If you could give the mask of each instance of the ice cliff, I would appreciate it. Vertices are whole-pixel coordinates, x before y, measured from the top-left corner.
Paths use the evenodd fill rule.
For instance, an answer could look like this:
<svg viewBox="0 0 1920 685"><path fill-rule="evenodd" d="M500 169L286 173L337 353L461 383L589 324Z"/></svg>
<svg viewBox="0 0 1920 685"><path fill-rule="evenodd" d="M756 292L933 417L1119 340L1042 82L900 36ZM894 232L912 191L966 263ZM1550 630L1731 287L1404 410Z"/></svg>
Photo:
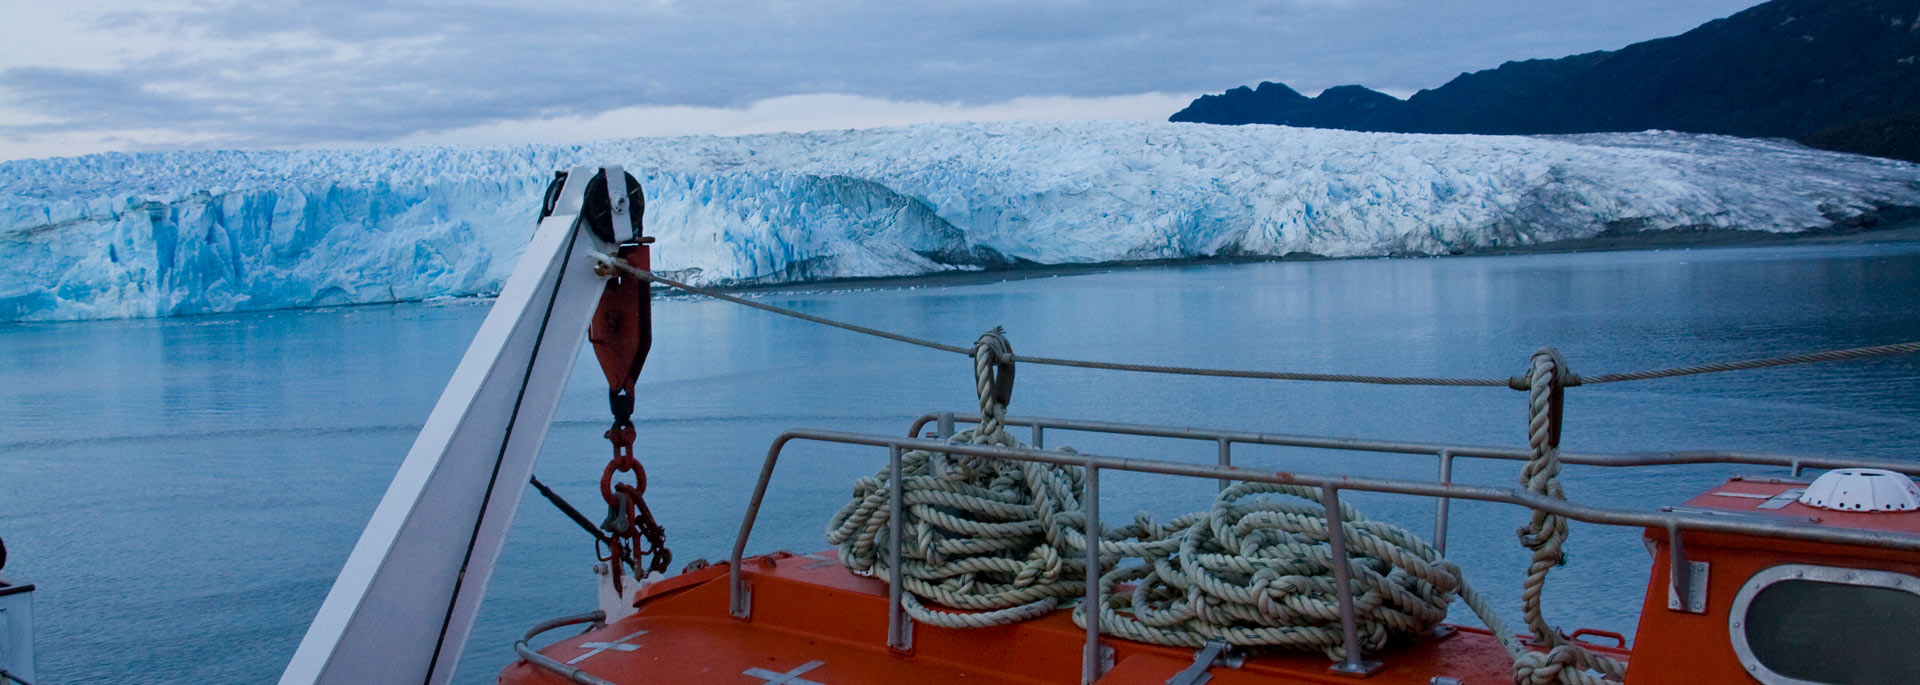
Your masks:
<svg viewBox="0 0 1920 685"><path fill-rule="evenodd" d="M1704 227L1793 232L1851 221L1889 207L1920 206L1920 166L1812 150L1784 142L1666 133L1517 137L1386 134L1260 126L1230 127L1162 123L1052 122L936 125L798 134L637 139L575 145L258 152L204 151L100 155L0 163L0 321L152 316L485 295L497 289L534 224L541 191L553 170L589 162L622 162L644 182L657 266L706 284L791 282L844 277L907 275L1026 262L1048 264L1221 255L1448 253L1625 231Z"/></svg>

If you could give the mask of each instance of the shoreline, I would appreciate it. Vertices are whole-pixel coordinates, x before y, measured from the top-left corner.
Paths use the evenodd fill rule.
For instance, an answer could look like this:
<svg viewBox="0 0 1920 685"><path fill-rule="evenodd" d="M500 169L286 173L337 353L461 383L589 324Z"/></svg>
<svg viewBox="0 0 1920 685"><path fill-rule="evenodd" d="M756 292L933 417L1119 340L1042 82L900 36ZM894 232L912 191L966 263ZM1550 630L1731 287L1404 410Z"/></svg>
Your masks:
<svg viewBox="0 0 1920 685"><path fill-rule="evenodd" d="M1665 230L1554 241L1532 245L1491 248L1454 254L1409 253L1347 257L1293 253L1283 256L1205 256L1074 264L1024 264L965 271L952 271L906 276L854 277L792 283L717 287L719 291L738 294L792 293L920 287L949 287L1100 273L1140 268L1196 266L1275 262L1297 262L1426 258L1489 257L1592 252L1816 245L1920 242L1920 218L1871 229L1821 229L1789 233L1740 230Z"/></svg>
<svg viewBox="0 0 1920 685"><path fill-rule="evenodd" d="M1869 229L1834 228L1788 233L1737 230L1659 231L1548 242L1534 245L1496 248L1453 254L1408 253L1349 257L1334 257L1296 253L1280 256L1211 256L1056 265L1024 264L970 271L952 271L917 275L846 278L795 283L714 287L721 292L746 295L965 286L1043 278L1094 274L1142 268L1201 266L1277 262L1309 262L1390 259L1495 257L1569 253L1817 245L1920 243L1920 218ZM401 305L458 306L493 302L495 295L471 296L274 308L159 316L39 321L0 321L0 328L12 326L57 326L100 322L161 321L303 312ZM658 286L655 292L679 296L694 296L671 286Z"/></svg>

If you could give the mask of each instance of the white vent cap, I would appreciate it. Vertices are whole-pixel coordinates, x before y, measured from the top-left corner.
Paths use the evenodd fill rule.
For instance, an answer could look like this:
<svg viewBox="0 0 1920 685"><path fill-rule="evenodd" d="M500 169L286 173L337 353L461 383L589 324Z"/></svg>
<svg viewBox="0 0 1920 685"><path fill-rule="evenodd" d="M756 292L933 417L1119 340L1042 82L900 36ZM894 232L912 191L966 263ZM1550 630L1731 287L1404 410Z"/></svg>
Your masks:
<svg viewBox="0 0 1920 685"><path fill-rule="evenodd" d="M1920 508L1920 487L1908 476L1893 471L1878 469L1848 468L1830 471L1820 476L1807 488L1798 501L1803 504L1832 510L1869 512L1910 511Z"/></svg>

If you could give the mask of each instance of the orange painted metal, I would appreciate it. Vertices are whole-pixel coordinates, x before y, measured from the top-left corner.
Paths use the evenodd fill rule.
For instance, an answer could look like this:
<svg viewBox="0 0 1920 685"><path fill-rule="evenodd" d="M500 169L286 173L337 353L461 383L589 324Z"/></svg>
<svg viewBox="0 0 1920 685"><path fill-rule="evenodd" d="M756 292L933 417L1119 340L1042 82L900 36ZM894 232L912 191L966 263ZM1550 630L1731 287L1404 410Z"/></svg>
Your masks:
<svg viewBox="0 0 1920 685"><path fill-rule="evenodd" d="M1920 554L1884 549L1779 540L1720 534L1686 533L1682 542L1686 560L1708 562L1707 609L1702 615L1668 609L1670 544L1665 530L1649 530L1646 535L1654 550L1653 569L1641 611L1633 669L1628 672L1629 685L1754 683L1733 652L1729 612L1736 593L1755 573L1780 564L1805 564L1889 571L1920 576ZM1824 526L1920 533L1920 512L1861 513L1833 511L1792 503L1778 509L1757 509L1766 500L1751 495L1774 496L1801 485L1790 482L1736 479L1688 501L1689 507L1795 519Z"/></svg>
<svg viewBox="0 0 1920 685"><path fill-rule="evenodd" d="M682 682L891 683L1078 683L1083 634L1064 609L1034 621L980 630L953 630L917 625L910 654L892 652L886 647L887 595L884 581L850 574L827 552L803 556L783 553L743 561L753 603L750 621L729 617L725 564L653 583L640 594L636 616L549 645L542 653L616 683ZM1609 633L1576 630L1573 635L1592 651L1631 661L1628 685L1752 683L1732 650L1728 613L1735 593L1754 573L1779 564L1799 563L1920 574L1920 554L1883 549L1702 533L1686 534L1686 558L1710 563L1706 614L1686 613L1667 609L1669 550L1665 530L1650 530L1646 535L1655 552L1634 650L1594 643L1626 640ZM1287 652L1256 653L1240 667L1213 666L1210 685L1294 683L1424 685L1441 676L1469 683L1511 683L1511 661L1485 630L1459 628L1447 638L1402 642L1369 657L1385 662L1385 669L1363 679L1331 673L1322 655ZM1798 486L1791 482L1734 479L1687 502L1687 507L1791 518L1820 525L1920 533L1920 512L1866 513L1827 511L1794 503L1778 509L1758 510L1761 501ZM1161 683L1190 666L1195 650L1108 639L1114 658L1101 683ZM500 682L512 685L566 682L525 662L515 662L501 674ZM605 646L626 637L629 649Z"/></svg>
<svg viewBox="0 0 1920 685"><path fill-rule="evenodd" d="M624 393L630 397L650 349L652 340L651 297L651 282L617 270L608 269L606 283L589 328L589 341L610 387L614 393ZM620 258L629 265L642 270L650 269L650 245L637 244L620 249Z"/></svg>
<svg viewBox="0 0 1920 685"><path fill-rule="evenodd" d="M751 620L731 619L727 606L727 568L722 564L647 586L637 602L639 614L546 647L541 653L564 662L590 654L573 665L615 683L766 682L818 661L796 677L818 683L1073 683L1079 681L1084 634L1065 609L1034 621L977 630L954 630L916 624L911 653L891 653L886 644L887 594L884 581L853 575L825 552L813 555L776 554L743 561L753 601ZM1387 666L1364 682L1397 685L1427 685L1437 675L1472 683L1511 683L1511 665L1506 654L1485 630L1462 628L1446 638L1394 645L1377 656ZM1252 656L1238 669L1218 665L1211 670L1213 684L1258 683L1350 684L1357 679L1329 672L1330 661L1318 653L1278 652ZM1196 650L1107 639L1115 663L1100 683L1163 683L1190 665ZM516 662L501 674L500 682L515 685L566 682L525 662ZM595 647L633 634L631 650ZM1625 657L1625 649L1599 648L1610 655Z"/></svg>

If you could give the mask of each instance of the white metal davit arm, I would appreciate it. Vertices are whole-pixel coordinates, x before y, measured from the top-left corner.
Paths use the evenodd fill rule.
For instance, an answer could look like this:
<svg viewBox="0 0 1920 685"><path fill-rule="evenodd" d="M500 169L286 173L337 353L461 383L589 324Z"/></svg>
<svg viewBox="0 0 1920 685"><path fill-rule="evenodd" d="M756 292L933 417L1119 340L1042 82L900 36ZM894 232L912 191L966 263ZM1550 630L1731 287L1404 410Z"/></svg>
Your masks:
<svg viewBox="0 0 1920 685"><path fill-rule="evenodd" d="M611 244L637 238L629 222L626 173L619 167L575 167L551 189L538 228L394 478L282 676L281 685L317 683L445 683L451 680L497 559L604 286L589 252L611 250ZM591 179L606 178L608 233L600 236L581 219Z"/></svg>

